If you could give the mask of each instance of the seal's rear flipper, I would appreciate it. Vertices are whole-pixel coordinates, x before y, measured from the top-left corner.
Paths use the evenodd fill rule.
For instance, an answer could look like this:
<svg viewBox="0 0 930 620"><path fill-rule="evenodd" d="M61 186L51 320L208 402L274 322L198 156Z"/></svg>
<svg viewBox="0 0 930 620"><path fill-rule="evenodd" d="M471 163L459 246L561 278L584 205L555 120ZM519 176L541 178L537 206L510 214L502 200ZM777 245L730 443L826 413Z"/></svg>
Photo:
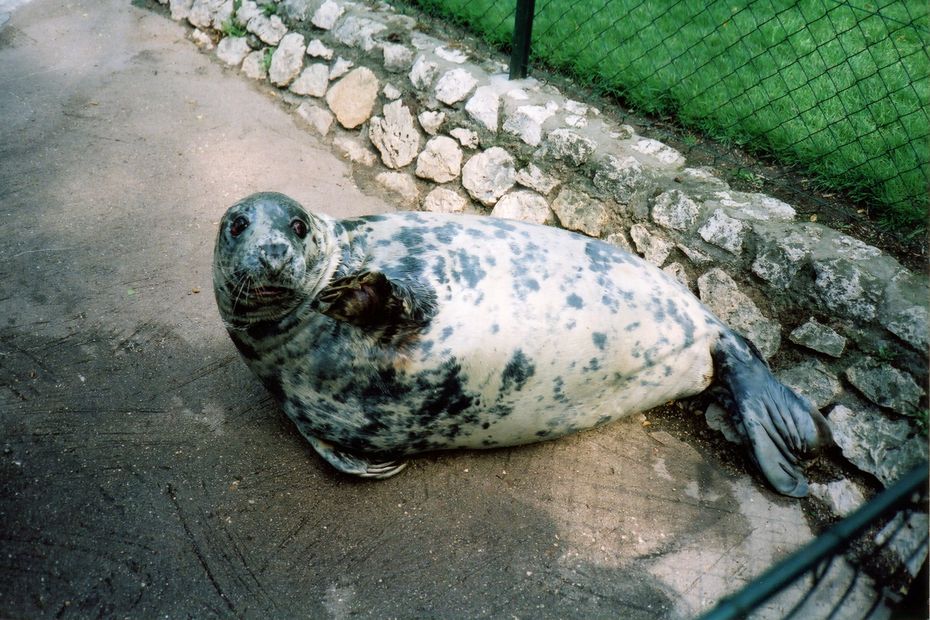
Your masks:
<svg viewBox="0 0 930 620"><path fill-rule="evenodd" d="M315 437L305 436L318 454L334 467L341 472L365 478L384 479L392 476L403 470L406 466L406 462L389 461L376 463L340 449L327 442Z"/></svg>
<svg viewBox="0 0 930 620"><path fill-rule="evenodd" d="M807 479L797 466L800 458L825 445L832 443L832 436L827 422L806 398L797 394L774 377L760 353L750 342L727 330L722 333L713 350L714 367L716 382L729 393L722 403L731 415L734 425L750 449L750 456L774 488L783 494L795 497L805 497L808 493Z"/></svg>

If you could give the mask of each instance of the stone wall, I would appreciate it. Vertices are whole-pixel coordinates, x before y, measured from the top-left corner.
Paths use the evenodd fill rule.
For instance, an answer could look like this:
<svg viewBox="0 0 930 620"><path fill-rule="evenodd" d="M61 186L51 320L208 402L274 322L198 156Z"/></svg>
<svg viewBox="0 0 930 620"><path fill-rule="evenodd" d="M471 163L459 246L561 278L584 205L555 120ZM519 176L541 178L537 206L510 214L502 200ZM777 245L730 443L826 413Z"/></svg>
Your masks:
<svg viewBox="0 0 930 620"><path fill-rule="evenodd" d="M886 486L927 455L927 440L920 431L927 413L928 284L925 276L904 269L895 259L851 237L815 223L798 221L792 206L765 194L734 191L710 169L689 167L680 152L612 120L610 115L532 79L508 81L504 64L487 50L474 50L421 33L414 18L394 12L390 7L328 0L284 0L274 4L274 14L248 0L234 4L232 0L163 0L174 19L189 21L192 41L253 80L265 81L315 133L406 208L445 212L475 212L554 225L603 239L638 254L684 282L722 319L754 341L771 361L779 377L815 402L827 414L844 457ZM837 515L863 501L863 489L846 479L811 488ZM724 418L713 406L707 413L708 421L728 434ZM246 36L222 36L231 20L246 32Z"/></svg>

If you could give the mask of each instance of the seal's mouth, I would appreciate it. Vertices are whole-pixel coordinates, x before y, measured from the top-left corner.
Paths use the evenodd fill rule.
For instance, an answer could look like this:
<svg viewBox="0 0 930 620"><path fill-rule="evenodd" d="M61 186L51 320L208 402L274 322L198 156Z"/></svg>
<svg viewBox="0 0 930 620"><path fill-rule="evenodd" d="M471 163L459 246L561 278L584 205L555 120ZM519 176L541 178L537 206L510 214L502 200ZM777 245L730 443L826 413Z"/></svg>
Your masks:
<svg viewBox="0 0 930 620"><path fill-rule="evenodd" d="M272 301L292 296L294 292L289 288L278 286L264 285L262 286L254 287L249 290L250 297L251 296L264 301Z"/></svg>

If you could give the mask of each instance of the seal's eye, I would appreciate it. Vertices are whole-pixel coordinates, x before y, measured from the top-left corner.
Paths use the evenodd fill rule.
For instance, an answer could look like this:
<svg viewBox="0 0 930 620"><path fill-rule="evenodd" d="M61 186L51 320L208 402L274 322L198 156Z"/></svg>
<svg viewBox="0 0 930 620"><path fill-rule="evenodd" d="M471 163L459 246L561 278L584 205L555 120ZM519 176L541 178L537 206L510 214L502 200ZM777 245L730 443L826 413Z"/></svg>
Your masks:
<svg viewBox="0 0 930 620"><path fill-rule="evenodd" d="M307 225L303 220L299 219L294 219L290 224L292 229L298 237L302 239L306 237L308 231Z"/></svg>
<svg viewBox="0 0 930 620"><path fill-rule="evenodd" d="M243 216L238 216L232 223L230 226L229 231L232 237L238 237L249 225L249 221Z"/></svg>

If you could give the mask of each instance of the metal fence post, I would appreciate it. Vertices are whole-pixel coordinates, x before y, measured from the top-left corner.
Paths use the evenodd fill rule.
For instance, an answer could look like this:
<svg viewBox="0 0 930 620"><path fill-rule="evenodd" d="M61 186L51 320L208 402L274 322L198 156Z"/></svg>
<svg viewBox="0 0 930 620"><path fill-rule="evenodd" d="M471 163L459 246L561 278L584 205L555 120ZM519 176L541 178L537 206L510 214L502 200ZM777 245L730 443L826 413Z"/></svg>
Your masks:
<svg viewBox="0 0 930 620"><path fill-rule="evenodd" d="M517 0L512 48L509 77L511 79L521 79L526 77L528 72L528 60L530 51L532 27L535 5L535 0Z"/></svg>

